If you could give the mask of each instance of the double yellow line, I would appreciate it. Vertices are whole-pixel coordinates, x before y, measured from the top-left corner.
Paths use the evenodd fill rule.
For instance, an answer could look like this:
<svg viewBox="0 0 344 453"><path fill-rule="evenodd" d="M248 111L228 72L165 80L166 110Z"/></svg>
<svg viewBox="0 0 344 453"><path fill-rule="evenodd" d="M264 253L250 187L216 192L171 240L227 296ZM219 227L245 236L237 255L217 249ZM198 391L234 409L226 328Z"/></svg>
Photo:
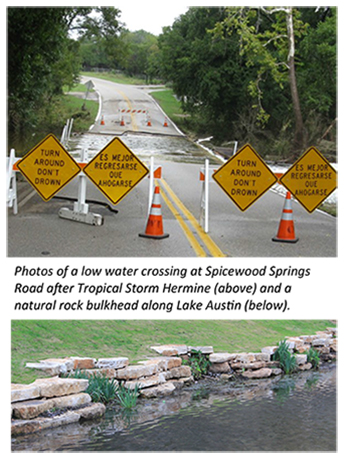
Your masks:
<svg viewBox="0 0 344 453"><path fill-rule="evenodd" d="M179 223L183 231L198 257L204 257L211 256L214 257L226 257L217 245L204 231L190 211L185 206L173 191L164 179L161 178L158 183L161 195L170 210ZM191 229L187 222L191 225L193 229L197 234L198 238Z"/></svg>

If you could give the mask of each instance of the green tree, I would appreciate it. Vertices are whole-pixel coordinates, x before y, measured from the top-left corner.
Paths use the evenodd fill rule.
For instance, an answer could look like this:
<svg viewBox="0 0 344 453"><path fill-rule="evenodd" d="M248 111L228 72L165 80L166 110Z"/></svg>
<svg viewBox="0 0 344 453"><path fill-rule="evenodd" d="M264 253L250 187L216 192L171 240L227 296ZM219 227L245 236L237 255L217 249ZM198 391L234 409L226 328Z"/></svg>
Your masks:
<svg viewBox="0 0 344 453"><path fill-rule="evenodd" d="M37 122L37 111L47 107L55 95L61 94L63 84L71 85L76 79L79 71L79 61L77 57L77 44L68 38L68 27L77 11L69 8L10 8L8 10L8 112L9 134L19 135L30 127L34 127Z"/></svg>
<svg viewBox="0 0 344 453"><path fill-rule="evenodd" d="M158 74L158 70L155 61L157 57L158 49L157 43L158 39L156 36L143 30L132 32L124 29L121 34L121 43L125 50L125 54L121 62L122 69L130 76L137 75L144 75L148 81Z"/></svg>
<svg viewBox="0 0 344 453"><path fill-rule="evenodd" d="M245 66L245 61L239 52L239 41L236 35L230 34L214 36L211 30L226 18L226 8L190 8L187 13L179 17L174 23L172 27L165 28L159 39L161 54L162 73L165 79L171 81L174 91L182 101L184 110L189 113L195 118L202 133L212 133L219 140L236 138L237 131L236 122L241 112L246 111L246 106L248 101L247 84L250 78L250 71Z"/></svg>

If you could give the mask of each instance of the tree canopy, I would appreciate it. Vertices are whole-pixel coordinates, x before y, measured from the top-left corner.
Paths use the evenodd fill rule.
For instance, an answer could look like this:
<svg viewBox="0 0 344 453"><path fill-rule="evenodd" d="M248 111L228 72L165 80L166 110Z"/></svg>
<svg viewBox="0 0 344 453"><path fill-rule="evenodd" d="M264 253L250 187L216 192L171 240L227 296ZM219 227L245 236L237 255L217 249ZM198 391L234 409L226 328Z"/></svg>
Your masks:
<svg viewBox="0 0 344 453"><path fill-rule="evenodd" d="M113 7L88 8L84 7L41 8L33 7L8 7L8 120L10 133L20 134L22 130L35 127L40 115L52 106L54 99L62 93L63 86L71 86L77 79L81 69L100 68L123 71L129 75L144 76L148 83L157 78L171 85L188 117L186 126L199 134L211 134L219 142L234 140L263 143L273 153L290 155L299 153L302 148L334 133L337 111L337 16L335 7L277 7L192 7L157 37L143 30L130 32L120 20L121 11Z"/></svg>

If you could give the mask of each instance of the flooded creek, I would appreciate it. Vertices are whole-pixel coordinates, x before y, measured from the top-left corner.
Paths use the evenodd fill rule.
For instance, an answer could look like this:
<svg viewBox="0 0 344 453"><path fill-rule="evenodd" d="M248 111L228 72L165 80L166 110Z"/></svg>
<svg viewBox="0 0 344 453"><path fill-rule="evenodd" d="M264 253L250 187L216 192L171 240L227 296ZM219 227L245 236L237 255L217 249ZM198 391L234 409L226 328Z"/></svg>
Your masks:
<svg viewBox="0 0 344 453"><path fill-rule="evenodd" d="M156 399L140 400L134 411L127 413L115 408L108 408L104 417L97 422L78 423L34 434L17 437L12 444L12 449L33 451L52 450L97 451L273 451L335 451L337 431L336 424L337 405L336 400L336 365L327 365L319 370L304 372L292 375L257 381L221 381L207 379L192 386L175 392L172 396Z"/></svg>

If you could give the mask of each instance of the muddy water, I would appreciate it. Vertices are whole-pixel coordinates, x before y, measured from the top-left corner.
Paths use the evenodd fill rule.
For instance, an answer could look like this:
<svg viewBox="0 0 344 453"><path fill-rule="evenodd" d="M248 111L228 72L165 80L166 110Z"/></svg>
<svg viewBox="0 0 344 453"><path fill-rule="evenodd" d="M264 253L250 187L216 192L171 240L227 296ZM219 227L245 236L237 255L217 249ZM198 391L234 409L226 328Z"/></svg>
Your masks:
<svg viewBox="0 0 344 453"><path fill-rule="evenodd" d="M27 436L18 437L12 444L13 450L137 451L326 451L336 451L336 366L329 366L318 371L305 372L292 376L245 383L228 381L224 382L214 381L202 382L182 391L178 391L176 395L156 400L140 400L136 410L130 413L121 412L117 409L108 409L103 419L98 422L79 423Z"/></svg>
<svg viewBox="0 0 344 453"><path fill-rule="evenodd" d="M119 137L124 144L136 155L140 158L144 159L148 159L152 156L158 160L163 160L188 163L204 163L205 158L209 158L211 162L219 164L219 160L214 157L201 147L182 136L180 137L138 134L125 134ZM100 151L114 139L114 136L95 134L85 134L80 137L73 137L69 143L69 149L72 155L78 158L83 150L87 150L88 157L91 158Z"/></svg>

